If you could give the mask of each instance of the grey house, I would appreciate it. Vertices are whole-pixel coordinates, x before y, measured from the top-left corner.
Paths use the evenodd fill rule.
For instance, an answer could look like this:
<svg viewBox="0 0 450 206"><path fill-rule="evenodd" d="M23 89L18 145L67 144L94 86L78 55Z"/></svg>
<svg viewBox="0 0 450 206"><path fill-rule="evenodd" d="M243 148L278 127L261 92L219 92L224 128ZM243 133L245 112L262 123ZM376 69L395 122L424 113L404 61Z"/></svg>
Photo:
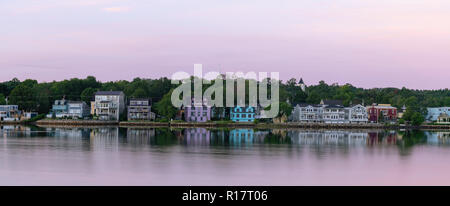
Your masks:
<svg viewBox="0 0 450 206"><path fill-rule="evenodd" d="M121 116L123 115L125 108L125 100L124 102L125 97L124 93L121 91L100 91L95 93L94 114L101 120L119 121Z"/></svg>
<svg viewBox="0 0 450 206"><path fill-rule="evenodd" d="M129 105L128 106L128 110L127 114L128 120L154 120L155 118L155 113L151 112L151 104L149 99L130 99Z"/></svg>

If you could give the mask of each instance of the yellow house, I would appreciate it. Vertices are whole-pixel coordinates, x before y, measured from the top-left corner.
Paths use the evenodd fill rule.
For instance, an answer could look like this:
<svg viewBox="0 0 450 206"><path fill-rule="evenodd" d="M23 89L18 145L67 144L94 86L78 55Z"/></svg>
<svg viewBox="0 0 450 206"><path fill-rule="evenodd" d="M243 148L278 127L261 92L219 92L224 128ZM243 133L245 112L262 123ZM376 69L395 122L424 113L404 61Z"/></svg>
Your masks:
<svg viewBox="0 0 450 206"><path fill-rule="evenodd" d="M91 115L95 115L95 101L91 101L91 109L90 113Z"/></svg>

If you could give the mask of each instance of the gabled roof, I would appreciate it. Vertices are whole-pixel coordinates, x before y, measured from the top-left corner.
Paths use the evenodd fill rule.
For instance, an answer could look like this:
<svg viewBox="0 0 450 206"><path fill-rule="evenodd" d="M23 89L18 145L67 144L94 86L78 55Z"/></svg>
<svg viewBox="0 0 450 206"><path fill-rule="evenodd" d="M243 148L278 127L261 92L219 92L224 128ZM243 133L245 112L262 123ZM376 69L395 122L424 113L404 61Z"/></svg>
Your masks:
<svg viewBox="0 0 450 206"><path fill-rule="evenodd" d="M442 113L437 117L440 118L446 118L450 117L450 115L449 115L446 113Z"/></svg>
<svg viewBox="0 0 450 206"><path fill-rule="evenodd" d="M124 93L121 91L99 91L94 94L96 95L121 95Z"/></svg>
<svg viewBox="0 0 450 206"><path fill-rule="evenodd" d="M302 78L301 77L298 84L304 84L304 82Z"/></svg>
<svg viewBox="0 0 450 206"><path fill-rule="evenodd" d="M343 101L341 100L322 100L323 105L341 105L341 106L343 105Z"/></svg>

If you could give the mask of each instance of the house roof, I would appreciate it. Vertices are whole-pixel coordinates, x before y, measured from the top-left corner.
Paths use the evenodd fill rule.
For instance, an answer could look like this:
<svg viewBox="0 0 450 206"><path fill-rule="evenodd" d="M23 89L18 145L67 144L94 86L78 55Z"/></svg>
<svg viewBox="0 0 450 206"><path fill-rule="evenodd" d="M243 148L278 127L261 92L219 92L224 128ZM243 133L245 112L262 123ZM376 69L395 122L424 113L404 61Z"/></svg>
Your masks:
<svg viewBox="0 0 450 206"><path fill-rule="evenodd" d="M341 100L322 100L323 104L326 105L343 105L343 101Z"/></svg>
<svg viewBox="0 0 450 206"><path fill-rule="evenodd" d="M314 107L321 107L321 105L314 104L302 103L297 103L293 104L294 107L298 105L298 106L303 107L311 106Z"/></svg>
<svg viewBox="0 0 450 206"><path fill-rule="evenodd" d="M437 117L440 118L446 118L450 117L447 113L442 113Z"/></svg>
<svg viewBox="0 0 450 206"><path fill-rule="evenodd" d="M68 101L68 103L75 104L82 104L85 102L81 101Z"/></svg>
<svg viewBox="0 0 450 206"><path fill-rule="evenodd" d="M372 107L380 109L397 109L397 108L392 106L389 104L377 104L379 105L375 105L367 106L367 108L371 108Z"/></svg>
<svg viewBox="0 0 450 206"><path fill-rule="evenodd" d="M356 106L365 107L363 105L359 104L354 104L350 105L350 107L354 107Z"/></svg>
<svg viewBox="0 0 450 206"><path fill-rule="evenodd" d="M130 101L149 101L150 103L150 99L148 98L130 98Z"/></svg>
<svg viewBox="0 0 450 206"><path fill-rule="evenodd" d="M325 106L325 108L346 108L344 106L338 105L329 105Z"/></svg>
<svg viewBox="0 0 450 206"><path fill-rule="evenodd" d="M96 95L120 95L124 93L121 91L99 91L94 94Z"/></svg>

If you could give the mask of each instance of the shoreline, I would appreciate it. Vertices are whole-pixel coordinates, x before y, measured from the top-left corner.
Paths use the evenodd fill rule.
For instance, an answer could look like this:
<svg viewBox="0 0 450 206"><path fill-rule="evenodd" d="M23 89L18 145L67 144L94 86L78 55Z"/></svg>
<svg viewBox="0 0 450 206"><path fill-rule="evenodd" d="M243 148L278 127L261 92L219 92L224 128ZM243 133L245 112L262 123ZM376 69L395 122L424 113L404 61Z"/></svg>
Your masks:
<svg viewBox="0 0 450 206"><path fill-rule="evenodd" d="M162 122L140 121L110 121L88 120L38 120L40 121L30 123L20 122L0 122L0 125L27 125L27 124L39 126L109 126L132 127L162 127L185 128L197 127L208 128L244 128L267 129L284 129L295 128L318 129L408 129L431 130L450 130L450 125L423 125L419 126L403 125L388 125L375 123L359 124L350 124L352 123L338 124L312 123L287 122L285 123L247 123L225 122Z"/></svg>

